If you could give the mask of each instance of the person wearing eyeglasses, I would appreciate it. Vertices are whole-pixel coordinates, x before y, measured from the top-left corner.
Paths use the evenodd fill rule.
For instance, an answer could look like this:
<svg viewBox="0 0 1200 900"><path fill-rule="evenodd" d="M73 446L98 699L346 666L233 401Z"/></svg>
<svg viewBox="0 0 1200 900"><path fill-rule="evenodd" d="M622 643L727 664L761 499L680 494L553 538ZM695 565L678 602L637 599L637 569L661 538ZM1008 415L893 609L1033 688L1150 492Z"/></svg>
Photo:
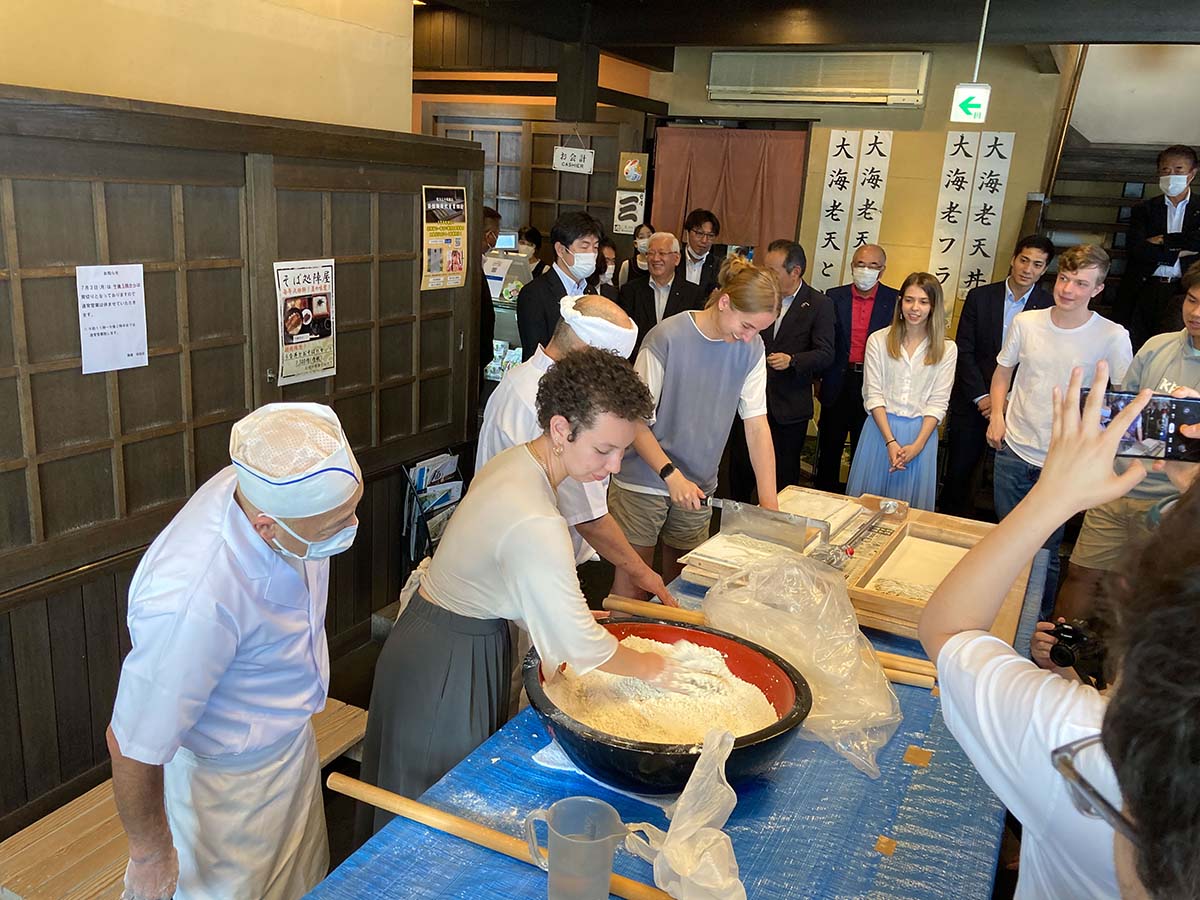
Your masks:
<svg viewBox="0 0 1200 900"><path fill-rule="evenodd" d="M685 248L677 267L677 278L684 279L699 287L702 299L706 302L712 290L717 286L720 264L719 254L713 253L714 244L721 231L720 221L712 211L705 209L693 209L684 220Z"/></svg>
<svg viewBox="0 0 1200 900"><path fill-rule="evenodd" d="M1153 572L1163 570L1163 556L1177 556L1177 544L1146 544L1134 566L1149 571L1122 600L1131 613L1115 630L1130 629L1119 681L1110 698L1083 683L1040 668L988 631L1013 581L1053 531L1077 512L1122 496L1146 476L1142 466L1116 473L1112 465L1121 436L1153 395L1145 390L1102 428L1101 409L1109 365L1097 363L1091 390L1081 412L1082 368L1073 369L1066 390L1053 389L1054 421L1049 452L1039 480L1008 516L959 562L930 598L918 625L920 641L937 667L943 719L983 778L1023 827L1017 898L1195 897L1200 873L1194 848L1200 820L1192 791L1166 797L1174 778L1194 784L1200 745L1199 661L1175 628L1164 628L1186 599L1190 633L1197 631L1195 566L1156 581ZM1176 759L1189 760L1190 772L1148 771L1146 765L1171 766ZM1196 507L1196 490L1168 516ZM1159 803L1172 809L1176 822L1155 812ZM1152 640L1155 650L1139 647L1134 638ZM1145 625L1157 615L1159 635ZM1138 710L1153 706L1158 722ZM1163 837L1164 826L1179 833Z"/></svg>

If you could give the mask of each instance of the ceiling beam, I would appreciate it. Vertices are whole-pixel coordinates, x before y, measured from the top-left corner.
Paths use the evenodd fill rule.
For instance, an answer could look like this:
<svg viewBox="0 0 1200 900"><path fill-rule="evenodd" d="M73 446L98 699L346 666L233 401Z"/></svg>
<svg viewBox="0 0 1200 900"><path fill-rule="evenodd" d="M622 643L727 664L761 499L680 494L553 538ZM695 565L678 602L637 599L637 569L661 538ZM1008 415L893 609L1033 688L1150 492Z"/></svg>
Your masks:
<svg viewBox="0 0 1200 900"><path fill-rule="evenodd" d="M734 15L727 4L694 4L685 11L678 6L638 0L605 0L600 4L583 0L435 0L441 5L451 6L493 21L514 25L569 43L586 42L609 48L696 46L735 47L807 45L909 45L913 50L934 43L974 43L977 38L983 0L892 0L871 5L868 29L864 29L863 5L842 0L740 0ZM1128 0L1080 0L1070 5L1039 0L1006 0L991 7L986 42L995 46L1049 43L1200 43L1200 16L1181 16L1178 0L1138 0L1135 15Z"/></svg>
<svg viewBox="0 0 1200 900"><path fill-rule="evenodd" d="M1050 45L1046 44L1026 44L1025 49L1037 72L1041 74L1060 74L1060 68Z"/></svg>

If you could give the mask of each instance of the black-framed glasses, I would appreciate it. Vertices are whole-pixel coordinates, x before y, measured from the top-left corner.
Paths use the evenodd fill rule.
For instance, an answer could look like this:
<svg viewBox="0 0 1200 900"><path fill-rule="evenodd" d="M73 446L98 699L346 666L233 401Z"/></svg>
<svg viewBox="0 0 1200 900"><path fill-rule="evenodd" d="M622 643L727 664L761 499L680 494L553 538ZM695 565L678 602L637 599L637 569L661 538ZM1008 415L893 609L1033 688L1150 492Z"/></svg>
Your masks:
<svg viewBox="0 0 1200 900"><path fill-rule="evenodd" d="M711 241L717 237L717 233L710 231L702 231L694 229L689 229L690 233L698 238Z"/></svg>
<svg viewBox="0 0 1200 900"><path fill-rule="evenodd" d="M1111 803L1084 777L1075 764L1075 760L1079 753L1101 742L1101 734L1096 734L1073 741L1051 751L1051 763L1067 783L1072 802L1079 812L1090 817L1102 819L1136 846L1139 842L1135 826L1125 814Z"/></svg>

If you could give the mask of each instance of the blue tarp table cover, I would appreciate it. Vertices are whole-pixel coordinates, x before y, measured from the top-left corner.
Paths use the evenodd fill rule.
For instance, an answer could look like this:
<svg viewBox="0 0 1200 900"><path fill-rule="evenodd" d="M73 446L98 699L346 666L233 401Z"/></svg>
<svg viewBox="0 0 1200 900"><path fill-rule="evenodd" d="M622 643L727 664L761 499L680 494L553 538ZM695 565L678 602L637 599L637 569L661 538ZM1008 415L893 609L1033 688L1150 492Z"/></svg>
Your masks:
<svg viewBox="0 0 1200 900"><path fill-rule="evenodd" d="M793 738L783 759L768 775L738 788L738 803L727 825L749 900L800 900L804 898L990 898L1005 811L946 729L938 700L923 688L895 685L904 715L903 723L878 757L882 778L871 780L820 743ZM545 897L545 876L538 868L398 817L330 874L308 897L330 900L358 898L456 898L486 900ZM530 759L549 739L534 711L527 708L423 795L422 802L516 836L522 836L525 813L571 795L595 795L615 806L625 822L648 821L666 829L668 822L658 808L605 789L579 775L542 768ZM1044 550L1034 563L1016 644L1025 653L1038 609L1046 562ZM621 848L616 852L614 871L636 880L653 883L651 866ZM906 653L920 652L914 641L870 631L877 649ZM924 768L902 760L910 745L933 752ZM676 582L671 588L693 602L700 596L693 586ZM890 857L875 848L880 836L897 842Z"/></svg>

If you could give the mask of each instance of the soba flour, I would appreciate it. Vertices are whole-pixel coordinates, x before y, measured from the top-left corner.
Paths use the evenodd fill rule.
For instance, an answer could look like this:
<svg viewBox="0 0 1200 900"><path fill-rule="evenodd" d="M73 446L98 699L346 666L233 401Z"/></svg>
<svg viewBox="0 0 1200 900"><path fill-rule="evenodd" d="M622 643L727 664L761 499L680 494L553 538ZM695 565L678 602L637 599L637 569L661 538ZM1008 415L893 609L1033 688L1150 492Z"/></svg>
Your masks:
<svg viewBox="0 0 1200 900"><path fill-rule="evenodd" d="M732 675L720 651L683 640L673 645L638 637L626 637L621 645L642 652L656 652L685 663L697 673L687 676L687 693L663 690L633 677L616 676L597 670L580 677L570 668L545 686L550 700L570 717L607 734L635 740L673 744L701 743L710 728L726 729L739 737L773 724L779 717L760 689Z"/></svg>

